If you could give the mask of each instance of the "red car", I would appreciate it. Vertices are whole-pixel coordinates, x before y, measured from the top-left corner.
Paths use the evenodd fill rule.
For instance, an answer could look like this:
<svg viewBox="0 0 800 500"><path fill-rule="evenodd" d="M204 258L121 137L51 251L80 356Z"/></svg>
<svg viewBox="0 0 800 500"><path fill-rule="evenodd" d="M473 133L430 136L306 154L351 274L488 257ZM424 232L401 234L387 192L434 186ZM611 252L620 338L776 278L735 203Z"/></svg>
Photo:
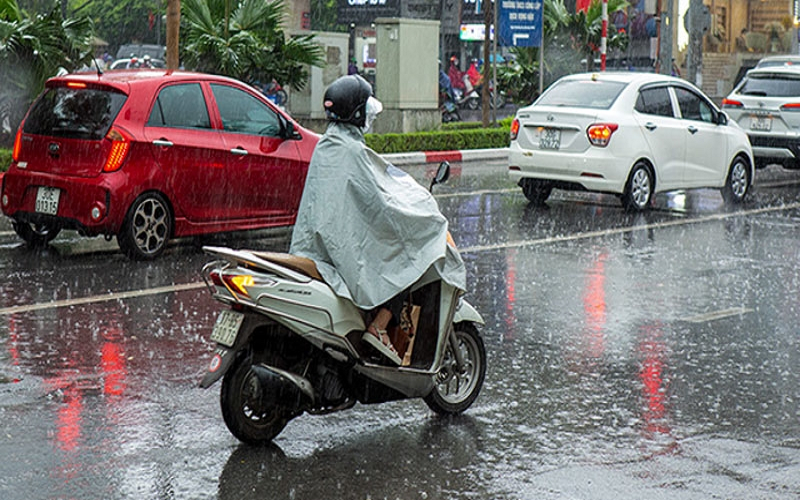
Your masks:
<svg viewBox="0 0 800 500"><path fill-rule="evenodd" d="M75 229L82 235L116 236L121 249L133 259L153 259L163 251L169 238L294 224L308 166L318 135L300 126L252 87L230 78L197 73L156 70L135 70L76 74L50 79L21 124L14 144L12 165L3 178L1 203L3 212L13 219L14 230L30 245L43 245L53 239L61 229Z"/></svg>

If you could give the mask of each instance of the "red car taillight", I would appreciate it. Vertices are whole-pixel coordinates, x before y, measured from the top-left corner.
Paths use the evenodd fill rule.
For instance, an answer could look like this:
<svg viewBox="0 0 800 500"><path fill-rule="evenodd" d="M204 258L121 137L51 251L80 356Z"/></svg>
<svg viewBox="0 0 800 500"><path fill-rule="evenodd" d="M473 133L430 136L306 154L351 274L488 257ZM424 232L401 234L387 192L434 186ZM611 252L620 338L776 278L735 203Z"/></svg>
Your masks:
<svg viewBox="0 0 800 500"><path fill-rule="evenodd" d="M725 108L740 108L744 105L740 102L735 100L724 98L722 101L722 107Z"/></svg>
<svg viewBox="0 0 800 500"><path fill-rule="evenodd" d="M113 126L106 136L106 139L111 141L112 145L109 155L103 168L103 172L113 172L119 170L124 162L130 149L131 143L129 135L121 129Z"/></svg>
<svg viewBox="0 0 800 500"><path fill-rule="evenodd" d="M800 111L800 103L788 103L783 105L779 108L782 110L789 111Z"/></svg>
<svg viewBox="0 0 800 500"><path fill-rule="evenodd" d="M519 120L515 118L512 122L511 124L510 131L510 140L515 140L518 136L518 134L520 126Z"/></svg>
<svg viewBox="0 0 800 500"><path fill-rule="evenodd" d="M603 147L607 146L613 133L618 129L618 125L611 123L601 123L599 124L594 124L588 127L587 131L587 135L591 144L594 146Z"/></svg>
<svg viewBox="0 0 800 500"><path fill-rule="evenodd" d="M18 161L21 148L22 128L22 123L17 132L14 143L12 153L12 158L14 162Z"/></svg>

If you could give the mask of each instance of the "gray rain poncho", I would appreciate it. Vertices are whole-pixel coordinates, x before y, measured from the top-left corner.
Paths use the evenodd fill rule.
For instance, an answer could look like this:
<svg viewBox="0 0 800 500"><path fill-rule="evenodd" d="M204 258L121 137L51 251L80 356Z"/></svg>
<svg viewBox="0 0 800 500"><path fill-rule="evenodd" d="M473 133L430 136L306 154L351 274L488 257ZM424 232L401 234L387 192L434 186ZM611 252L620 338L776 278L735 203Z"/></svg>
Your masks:
<svg viewBox="0 0 800 500"><path fill-rule="evenodd" d="M361 309L372 309L384 303L412 285L432 267L442 279L461 290L465 289L465 268L460 255L446 244L447 223L432 195L409 175L389 163L365 145L361 128L349 124L332 122L314 150L310 164L289 252L314 260L321 275L339 296L351 299Z"/></svg>

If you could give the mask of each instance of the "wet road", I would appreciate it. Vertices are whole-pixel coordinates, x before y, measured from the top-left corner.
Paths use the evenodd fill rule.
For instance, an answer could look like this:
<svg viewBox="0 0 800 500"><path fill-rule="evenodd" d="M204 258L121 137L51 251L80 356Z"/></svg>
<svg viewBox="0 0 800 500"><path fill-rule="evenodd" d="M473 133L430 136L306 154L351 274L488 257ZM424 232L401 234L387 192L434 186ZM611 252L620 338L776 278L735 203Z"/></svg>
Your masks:
<svg viewBox="0 0 800 500"><path fill-rule="evenodd" d="M180 242L155 263L129 262L112 243L62 234L49 249L33 253L19 244L4 220L0 228L0 362L0 499L238 499L245 498L556 499L796 499L800 497L800 344L799 315L800 174L772 168L758 173L752 198L742 208L726 209L718 192L709 190L658 196L656 209L641 215L625 214L614 196L555 192L545 208L530 207L500 162L454 164L454 178L436 193L467 264L470 302L486 317L484 333L489 361L486 384L475 405L463 417L444 421L434 416L420 400L362 407L327 416L303 416L293 421L269 449L244 448L226 431L218 409L218 385L206 391L196 387L212 350L206 341L219 308L200 285L199 270L207 259L191 241ZM278 231L206 241L215 244L286 249L288 232ZM421 181L434 166L411 166L406 169Z"/></svg>

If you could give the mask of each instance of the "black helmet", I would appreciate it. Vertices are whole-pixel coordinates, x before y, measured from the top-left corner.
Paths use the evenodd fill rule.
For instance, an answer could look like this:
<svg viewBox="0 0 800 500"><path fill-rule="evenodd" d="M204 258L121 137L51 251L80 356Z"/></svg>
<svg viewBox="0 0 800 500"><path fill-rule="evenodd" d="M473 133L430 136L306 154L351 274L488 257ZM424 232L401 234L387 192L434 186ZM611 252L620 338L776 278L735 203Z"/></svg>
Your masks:
<svg viewBox="0 0 800 500"><path fill-rule="evenodd" d="M359 75L348 75L339 78L328 87L324 95L324 107L329 120L349 123L362 128L365 124L367 99L372 96L372 89L369 83Z"/></svg>

